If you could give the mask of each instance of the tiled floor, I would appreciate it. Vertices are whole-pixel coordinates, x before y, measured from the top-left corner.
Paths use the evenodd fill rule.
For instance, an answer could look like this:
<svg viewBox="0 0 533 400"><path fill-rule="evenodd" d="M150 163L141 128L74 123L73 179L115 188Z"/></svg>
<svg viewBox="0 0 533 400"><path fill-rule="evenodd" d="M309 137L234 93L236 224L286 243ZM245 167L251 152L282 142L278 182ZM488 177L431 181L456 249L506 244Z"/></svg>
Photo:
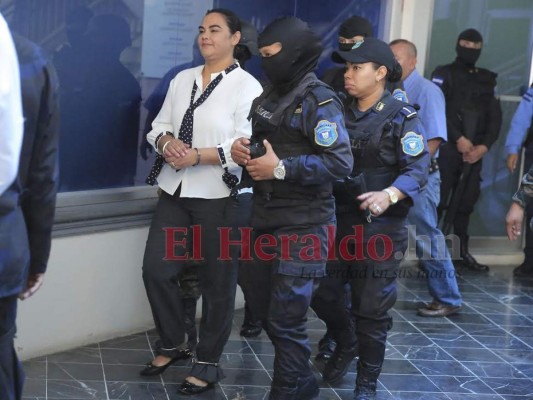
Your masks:
<svg viewBox="0 0 533 400"><path fill-rule="evenodd" d="M447 399L455 400L533 399L533 280L512 281L511 268L495 267L488 276L467 274L459 279L464 301L463 312L450 318L429 320L416 315L416 309L420 302L428 300L425 281L414 269L409 269L416 277L399 279L399 300L393 311L394 327L390 333L383 372L380 378L378 399L434 400ZM161 377L143 378L137 373L152 356L150 344L155 338L152 331L115 339L25 362L27 375L25 399L135 399L166 400L182 398L176 394L176 388L189 371L187 361L169 368ZM257 340L244 340L237 334L242 318L242 309L236 312L234 329L221 360L227 376L215 390L194 399L267 399L272 374L273 348L263 332ZM323 384L320 399L352 399L355 376L353 363L350 372L341 382L334 386ZM324 333L323 323L315 318L309 318L309 333L316 353L316 343ZM318 374L321 366L315 365Z"/></svg>

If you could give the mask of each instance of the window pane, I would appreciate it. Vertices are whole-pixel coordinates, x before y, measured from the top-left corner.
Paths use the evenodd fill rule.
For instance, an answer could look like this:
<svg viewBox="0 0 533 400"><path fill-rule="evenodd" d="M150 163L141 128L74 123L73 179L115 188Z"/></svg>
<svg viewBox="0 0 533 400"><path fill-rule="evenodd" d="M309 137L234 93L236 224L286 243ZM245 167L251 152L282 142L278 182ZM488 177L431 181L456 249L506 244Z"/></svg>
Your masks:
<svg viewBox="0 0 533 400"><path fill-rule="evenodd" d="M203 62L194 45L198 25L207 9L218 7L231 9L260 30L279 15L295 15L307 21L323 38L327 48L319 63L319 74L333 65L330 59L331 50L336 47L338 26L347 17L355 14L369 18L377 32L382 1L370 0L356 0L341 2L327 2L295 0L250 1L246 0L180 0L158 1L132 0L0 0L0 10L15 31L35 42L53 57L60 82L61 120L60 153L60 192L68 192L138 186L143 186L155 157L144 136L151 124L146 125L157 113L166 93L167 84L178 71ZM257 77L261 78L259 57L253 57L245 67ZM171 70L161 87L162 78ZM152 111L148 119L147 107ZM155 95L148 100L157 87Z"/></svg>

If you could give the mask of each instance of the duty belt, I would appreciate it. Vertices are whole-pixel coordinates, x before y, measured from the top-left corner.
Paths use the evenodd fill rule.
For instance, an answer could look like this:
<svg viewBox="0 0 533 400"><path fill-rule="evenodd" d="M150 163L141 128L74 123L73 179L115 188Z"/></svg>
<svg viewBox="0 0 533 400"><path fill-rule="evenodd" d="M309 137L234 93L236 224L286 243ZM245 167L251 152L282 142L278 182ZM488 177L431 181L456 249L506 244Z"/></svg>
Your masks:
<svg viewBox="0 0 533 400"><path fill-rule="evenodd" d="M432 157L429 169L429 174L431 174L439 170L439 166L437 161L434 157L433 159Z"/></svg>

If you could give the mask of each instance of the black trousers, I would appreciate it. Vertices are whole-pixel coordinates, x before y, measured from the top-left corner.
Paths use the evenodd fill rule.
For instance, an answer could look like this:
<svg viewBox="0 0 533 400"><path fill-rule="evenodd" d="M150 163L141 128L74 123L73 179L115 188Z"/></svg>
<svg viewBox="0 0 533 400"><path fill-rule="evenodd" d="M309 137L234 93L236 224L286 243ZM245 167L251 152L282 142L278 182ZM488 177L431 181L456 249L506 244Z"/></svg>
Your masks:
<svg viewBox="0 0 533 400"><path fill-rule="evenodd" d="M21 365L17 357L14 347L14 338L16 331L16 327L15 323L17 308L17 296L10 296L8 297L0 298L0 398L3 400L18 400L22 398L23 385L25 376Z"/></svg>
<svg viewBox="0 0 533 400"><path fill-rule="evenodd" d="M381 217L374 219L372 223L362 225L362 220L352 213L348 214L337 214L337 233L335 241L335 260L330 255L327 267L327 276L321 279L311 304L318 317L325 322L329 331L340 346L351 347L358 343L359 347L359 361L380 368L384 361L387 333L392 328L392 319L388 313L396 301L397 293L396 282L401 256L405 252L407 241L407 232L404 218L392 217ZM344 286L347 282L351 287L351 310L347 310L344 294Z"/></svg>
<svg viewBox="0 0 533 400"><path fill-rule="evenodd" d="M441 177L441 201L438 207L439 217L446 209L450 195L456 187L463 170L462 154L459 153L454 143L447 143L440 147L438 160ZM469 219L480 194L482 159L476 163L471 165L471 171L465 182L465 188L460 203L453 221L454 233L462 239L468 239L468 231Z"/></svg>
<svg viewBox="0 0 533 400"><path fill-rule="evenodd" d="M198 267L198 272L203 302L202 314L199 330L199 342L196 349L197 360L192 369L190 375L208 382L216 382L224 377L218 362L231 331L238 271L236 246L226 246L229 250L229 259L223 260L218 257L224 257L221 239L224 234L219 228L227 228L231 240L238 240L235 220L239 213L239 203L230 198L213 199L183 198L163 193L159 200L150 228L143 261L143 279L153 315L156 328L160 337L158 353L172 357L185 340L185 318L178 277L188 261L175 259L187 255L201 257Z"/></svg>

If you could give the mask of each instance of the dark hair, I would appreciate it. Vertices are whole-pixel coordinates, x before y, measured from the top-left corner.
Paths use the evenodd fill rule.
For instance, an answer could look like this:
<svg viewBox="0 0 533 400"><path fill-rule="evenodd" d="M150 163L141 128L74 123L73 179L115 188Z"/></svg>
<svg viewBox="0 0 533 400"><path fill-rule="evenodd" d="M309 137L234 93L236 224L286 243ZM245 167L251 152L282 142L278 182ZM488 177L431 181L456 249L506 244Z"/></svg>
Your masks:
<svg viewBox="0 0 533 400"><path fill-rule="evenodd" d="M235 13L227 9L220 8L216 8L216 9L207 10L206 15L208 15L212 13L217 13L221 14L225 17L226 23L231 33L234 34L238 31L241 31L241 24L240 20Z"/></svg>
<svg viewBox="0 0 533 400"><path fill-rule="evenodd" d="M392 69L390 69L385 65L374 62L372 62L372 63L374 70L376 70L381 66L383 66L388 69L385 77L387 82L397 82L401 80L402 72L402 68L400 64L395 60Z"/></svg>

